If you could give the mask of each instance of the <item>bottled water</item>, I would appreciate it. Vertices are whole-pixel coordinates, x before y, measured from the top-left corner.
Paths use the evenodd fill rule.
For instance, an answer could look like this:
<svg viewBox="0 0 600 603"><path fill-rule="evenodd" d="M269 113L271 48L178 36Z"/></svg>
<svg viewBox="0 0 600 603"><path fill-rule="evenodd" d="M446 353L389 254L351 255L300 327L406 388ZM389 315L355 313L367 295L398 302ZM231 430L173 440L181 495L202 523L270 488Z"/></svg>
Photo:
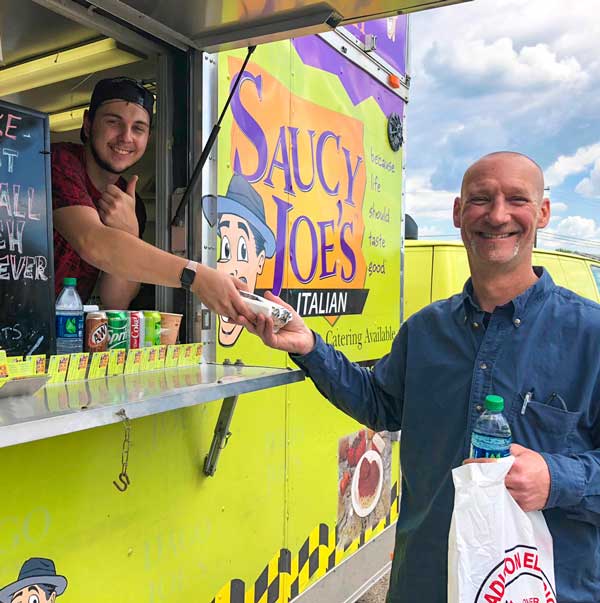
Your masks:
<svg viewBox="0 0 600 603"><path fill-rule="evenodd" d="M83 305L76 289L77 279L75 278L67 277L62 280L64 286L56 301L56 340L57 354L67 354L71 353L82 352L83 348Z"/></svg>
<svg viewBox="0 0 600 603"><path fill-rule="evenodd" d="M511 429L506 419L502 413L504 409L504 398L494 395L488 395L485 400L485 410L477 420L474 426L471 441L471 458L498 458L505 457L510 455L510 448L512 441Z"/></svg>

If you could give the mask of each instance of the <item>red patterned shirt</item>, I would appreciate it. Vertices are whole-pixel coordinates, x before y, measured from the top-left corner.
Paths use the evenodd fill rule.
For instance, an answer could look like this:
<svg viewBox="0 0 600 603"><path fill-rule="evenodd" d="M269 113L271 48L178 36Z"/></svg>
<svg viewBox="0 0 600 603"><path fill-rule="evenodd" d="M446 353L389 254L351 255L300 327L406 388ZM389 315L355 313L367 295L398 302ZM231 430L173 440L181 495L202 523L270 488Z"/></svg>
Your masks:
<svg viewBox="0 0 600 603"><path fill-rule="evenodd" d="M86 206L96 210L101 194L92 183L85 169L85 154L83 145L69 143L56 143L51 145L52 190L53 210L71 206ZM68 241L54 229L54 250L55 292L57 296L62 289L64 277L76 277L78 293L85 304L93 290L99 275L99 270L82 259ZM136 213L141 238L145 227L146 215L144 204L136 194ZM117 185L125 192L127 184L123 178L119 178Z"/></svg>

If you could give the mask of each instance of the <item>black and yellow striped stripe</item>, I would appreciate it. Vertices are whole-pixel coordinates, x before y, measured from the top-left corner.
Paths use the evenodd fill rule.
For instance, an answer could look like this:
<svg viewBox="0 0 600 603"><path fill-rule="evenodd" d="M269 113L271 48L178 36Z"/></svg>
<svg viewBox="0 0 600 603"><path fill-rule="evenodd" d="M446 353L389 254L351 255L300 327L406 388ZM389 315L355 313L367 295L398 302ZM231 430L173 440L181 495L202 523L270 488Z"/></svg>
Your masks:
<svg viewBox="0 0 600 603"><path fill-rule="evenodd" d="M248 588L242 580L235 579L224 586L213 599L211 603L288 603L304 591L309 584L324 575L395 521L398 517L399 505L398 485L396 482L391 489L391 500L390 511L377 525L366 530L343 550L336 547L338 526L333 531L324 523L314 528L295 556L287 549L282 549L271 560L258 577L253 585Z"/></svg>

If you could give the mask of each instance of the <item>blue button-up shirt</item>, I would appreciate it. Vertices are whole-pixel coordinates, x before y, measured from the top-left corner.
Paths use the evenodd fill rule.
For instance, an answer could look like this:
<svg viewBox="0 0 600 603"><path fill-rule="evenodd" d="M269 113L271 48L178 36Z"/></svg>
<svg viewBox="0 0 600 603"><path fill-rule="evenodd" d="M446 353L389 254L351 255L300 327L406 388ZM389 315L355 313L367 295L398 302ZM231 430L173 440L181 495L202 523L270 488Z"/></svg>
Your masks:
<svg viewBox="0 0 600 603"><path fill-rule="evenodd" d="M325 396L340 409L374 430L401 430L402 495L388 603L445 603L447 599L447 545L454 493L451 471L469 456L471 431L487 394L501 395L505 401L505 414L511 426L514 442L542 453L548 465L552 483L544 514L554 540L555 569L558 603L599 603L600 593L600 306L554 284L548 273L536 267L540 277L536 284L507 304L496 308L484 325L485 314L473 299L471 282L467 282L462 293L426 307L404 323L389 352L371 371L352 363L317 336L316 347L309 355L293 357Z"/></svg>

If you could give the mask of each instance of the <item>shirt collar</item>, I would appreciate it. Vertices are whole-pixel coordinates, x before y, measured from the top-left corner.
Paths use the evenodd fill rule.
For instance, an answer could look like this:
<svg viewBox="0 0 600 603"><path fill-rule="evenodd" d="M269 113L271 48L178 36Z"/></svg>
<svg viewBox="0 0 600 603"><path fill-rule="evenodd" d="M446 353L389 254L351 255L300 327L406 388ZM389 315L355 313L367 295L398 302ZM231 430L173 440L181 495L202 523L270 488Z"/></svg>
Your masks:
<svg viewBox="0 0 600 603"><path fill-rule="evenodd" d="M522 317L526 311L537 308L545 298L550 290L555 287L555 285L550 275L545 268L538 266L533 266L534 271L539 278L536 282L525 291L501 307L509 309L513 317ZM470 277L465 284L460 299L464 308L466 321L470 317L481 317L484 313L476 301L473 292L472 280Z"/></svg>

